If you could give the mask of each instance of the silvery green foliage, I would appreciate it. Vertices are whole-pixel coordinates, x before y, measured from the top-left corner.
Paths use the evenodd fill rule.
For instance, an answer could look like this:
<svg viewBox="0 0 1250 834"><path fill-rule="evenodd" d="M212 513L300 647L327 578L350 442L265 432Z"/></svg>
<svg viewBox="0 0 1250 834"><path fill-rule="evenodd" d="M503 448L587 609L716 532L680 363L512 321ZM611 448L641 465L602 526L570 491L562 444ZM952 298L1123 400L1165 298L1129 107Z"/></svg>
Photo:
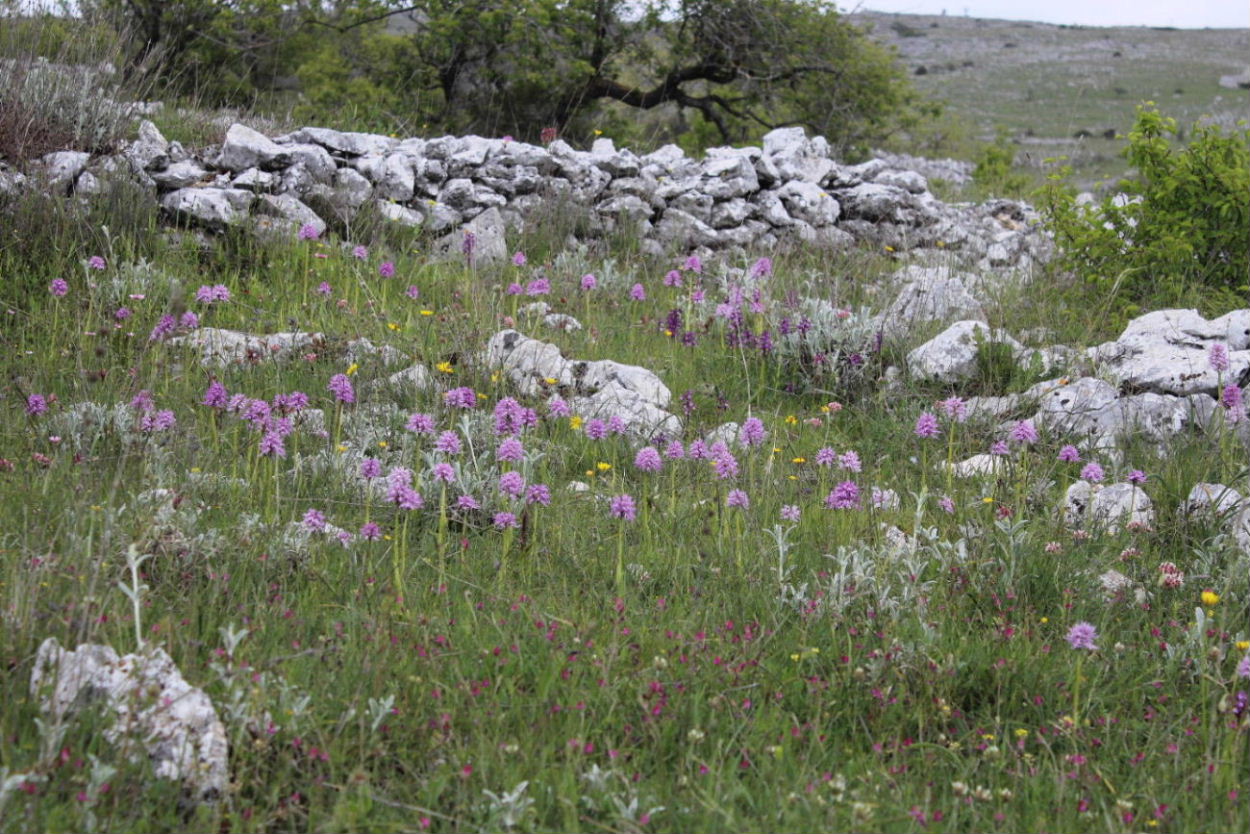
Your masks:
<svg viewBox="0 0 1250 834"><path fill-rule="evenodd" d="M922 618L939 575L954 562L967 559L966 541L949 542L939 539L935 530L921 528L912 544L905 546L897 544L872 545L865 543L840 546L835 553L825 555L833 564L826 579L798 584L782 580L780 601L804 613L843 615L852 605L862 603L875 611L879 617L898 619L910 613ZM927 544L918 544L924 538Z"/></svg>
<svg viewBox="0 0 1250 834"><path fill-rule="evenodd" d="M105 273L93 273L90 284L95 300L107 307L118 307L133 303L132 295L142 295L147 306L162 302L177 292L179 285L177 279L169 275L153 264L144 259L133 262L120 263L115 269Z"/></svg>
<svg viewBox="0 0 1250 834"><path fill-rule="evenodd" d="M603 770L596 762L579 775L579 780L587 786L588 792L580 797L581 803L590 810L614 812L619 821L628 824L628 828L633 829L646 824L643 818L650 818L666 809L662 806L651 807L643 812L640 798L629 778L624 774L612 769Z"/></svg>
<svg viewBox="0 0 1250 834"><path fill-rule="evenodd" d="M193 500L177 501L178 495L171 490L159 488L146 490L135 497L133 505L151 520L145 537L151 547L167 554L171 553L195 558L210 557L222 552L227 546L227 540L222 531L216 528L199 530L203 507Z"/></svg>
<svg viewBox="0 0 1250 834"><path fill-rule="evenodd" d="M800 299L796 310L787 312L794 321L804 317L812 324L805 334L793 329L789 334L774 337L774 353L782 359L798 359L815 354L825 354L827 364L834 365L845 355L864 351L872 346L878 330L878 322L867 307L856 312L839 308L825 299L809 296Z"/></svg>
<svg viewBox="0 0 1250 834"><path fill-rule="evenodd" d="M304 557L315 547L331 544L347 547L352 539L350 535L340 538L346 531L328 522L322 530L314 530L299 521L289 521L281 528L281 532L273 546L279 552L290 557Z"/></svg>
<svg viewBox="0 0 1250 834"><path fill-rule="evenodd" d="M128 450L143 450L146 464L152 477L159 482L171 482L176 473L172 468L173 461L166 447L174 436L168 432L145 432L140 429L141 414L125 402L106 405L91 401L83 401L68 405L65 409L52 415L49 425L49 434L58 435L69 449L87 456L100 453L100 444L114 440ZM187 437L188 428L180 425L179 432L183 439Z"/></svg>
<svg viewBox="0 0 1250 834"><path fill-rule="evenodd" d="M372 733L376 733L382 724L393 711L395 699L394 695L389 695L381 699L370 697L368 701L370 726Z"/></svg>
<svg viewBox="0 0 1250 834"><path fill-rule="evenodd" d="M84 401L71 404L51 417L50 433L59 435L74 451L90 454L96 444L106 437L128 438L139 439L137 413L125 403L117 403L110 406L91 401Z"/></svg>
<svg viewBox="0 0 1250 834"><path fill-rule="evenodd" d="M621 821L636 826L645 825L655 815L665 810L665 806L658 806L652 807L645 811L641 811L640 800L638 794L631 794L627 799L623 797L614 795L611 798L618 817Z"/></svg>
<svg viewBox="0 0 1250 834"><path fill-rule="evenodd" d="M92 834L99 829L99 822L94 812L94 801L100 797L102 788L113 778L117 771L116 767L100 761L94 754L87 753L91 765L89 773L88 786L85 792L86 799L83 803L83 828L88 834Z"/></svg>
<svg viewBox="0 0 1250 834"><path fill-rule="evenodd" d="M56 132L67 132L72 136L75 147L86 150L104 150L116 143L126 131L131 121L130 108L119 101L121 77L111 65L66 65L53 63L41 57L31 60L0 60L0 87L12 101Z"/></svg>
<svg viewBox="0 0 1250 834"><path fill-rule="evenodd" d="M515 827L522 821L528 810L534 804L534 799L524 795L529 785L529 781L522 781L511 791L498 794L489 790L482 790L489 801L488 811L493 819L498 821L504 828L509 830Z"/></svg>
<svg viewBox="0 0 1250 834"><path fill-rule="evenodd" d="M351 440L351 444L361 449L377 448L378 441L390 441L395 434L394 426L401 415L401 410L396 404L388 402L359 403L354 408L344 409L342 416L342 426L343 436ZM316 430L314 417L308 427L309 430Z"/></svg>
<svg viewBox="0 0 1250 834"><path fill-rule="evenodd" d="M0 767L0 813L3 812L11 796L19 790L23 783L38 784L46 780L46 776L40 773L19 771L11 773L7 767ZM36 723L40 723L38 718Z"/></svg>
<svg viewBox="0 0 1250 834"><path fill-rule="evenodd" d="M614 258L594 258L586 244L582 243L575 246L566 247L553 261L552 275L571 275L579 279L583 274L595 274L599 290L626 290L638 280L635 271L627 265L622 265Z"/></svg>

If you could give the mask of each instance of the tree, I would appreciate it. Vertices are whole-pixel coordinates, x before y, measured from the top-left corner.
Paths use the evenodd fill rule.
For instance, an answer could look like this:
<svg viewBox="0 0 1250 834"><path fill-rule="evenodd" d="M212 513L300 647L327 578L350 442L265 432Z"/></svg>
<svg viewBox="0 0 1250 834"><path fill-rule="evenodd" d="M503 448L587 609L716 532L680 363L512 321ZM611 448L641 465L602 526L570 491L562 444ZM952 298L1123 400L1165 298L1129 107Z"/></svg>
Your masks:
<svg viewBox="0 0 1250 834"><path fill-rule="evenodd" d="M403 14L411 29L391 71L403 81L422 119L451 129L537 138L544 126L584 133L607 101L646 111L664 107L695 115L714 126L722 142L745 141L775 126L804 125L844 149L887 133L918 113L916 97L891 53L871 41L823 0L426 0L416 3L359 9L327 24L343 35Z"/></svg>
<svg viewBox="0 0 1250 834"><path fill-rule="evenodd" d="M305 21L309 16L325 12L325 4L312 0L291 3L280 0L81 0L83 14L110 22L127 46L125 71L128 78L140 77L183 92L191 92L213 103L243 104L261 87L268 86L290 62L292 47L306 31Z"/></svg>
<svg viewBox="0 0 1250 834"><path fill-rule="evenodd" d="M535 140L548 126L579 139L614 118L619 126L647 124L651 139L673 140L692 123L708 128L721 142L745 142L778 125L801 125L823 135L843 151L883 137L922 112L905 75L890 53L841 16L828 0L416 0L80 0L111 15L132 43L130 67L216 104L244 104L285 76L296 75L304 87L301 114L351 113L373 125L402 123L431 130L504 134ZM650 112L645 118L620 119L621 109ZM637 142L643 136L617 133L620 139Z"/></svg>

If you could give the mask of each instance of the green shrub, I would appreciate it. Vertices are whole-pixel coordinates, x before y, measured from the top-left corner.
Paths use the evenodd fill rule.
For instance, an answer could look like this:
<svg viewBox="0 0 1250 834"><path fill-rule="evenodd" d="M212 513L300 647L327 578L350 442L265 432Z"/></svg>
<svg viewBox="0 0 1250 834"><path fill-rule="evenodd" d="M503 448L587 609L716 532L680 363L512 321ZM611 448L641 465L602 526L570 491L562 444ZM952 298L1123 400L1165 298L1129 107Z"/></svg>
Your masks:
<svg viewBox="0 0 1250 834"><path fill-rule="evenodd" d="M1029 187L1030 181L1028 176L1013 169L1015 152L1006 135L1001 132L994 143L983 146L977 156L976 166L973 172L973 181L976 189L982 197L1021 197Z"/></svg>
<svg viewBox="0 0 1250 834"><path fill-rule="evenodd" d="M1131 313L1139 306L1192 302L1212 313L1244 304L1250 270L1250 134L1242 123L1227 135L1217 126L1195 124L1187 147L1172 147L1181 134L1174 119L1163 117L1149 102L1139 110L1124 153L1138 175L1118 183L1123 196L1109 195L1095 206L1079 206L1069 182L1070 168L1062 168L1041 191L1041 205L1061 251L1058 265L1110 293L1109 306L1121 314Z"/></svg>

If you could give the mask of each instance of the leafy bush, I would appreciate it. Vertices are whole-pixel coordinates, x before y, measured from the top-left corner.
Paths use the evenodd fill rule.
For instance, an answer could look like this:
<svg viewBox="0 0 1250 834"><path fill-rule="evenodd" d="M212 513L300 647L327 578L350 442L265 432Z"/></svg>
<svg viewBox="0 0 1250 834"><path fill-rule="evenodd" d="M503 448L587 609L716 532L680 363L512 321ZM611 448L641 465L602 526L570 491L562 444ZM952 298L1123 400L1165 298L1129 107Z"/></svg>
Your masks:
<svg viewBox="0 0 1250 834"><path fill-rule="evenodd" d="M1177 123L1147 103L1139 109L1124 155L1137 171L1137 178L1119 182L1120 194L1110 195L1094 206L1081 206L1068 182L1071 168L1063 167L1041 191L1041 204L1061 250L1059 266L1111 292L1112 303L1128 314L1145 302L1164 304L1184 299L1212 311L1244 305L1250 266L1250 134L1243 126L1227 135L1217 126L1195 124L1189 145L1175 149L1170 139L1180 140Z"/></svg>
<svg viewBox="0 0 1250 834"><path fill-rule="evenodd" d="M983 146L977 156L976 166L973 172L973 181L981 195L985 197L1021 197L1029 186L1029 177L1025 174L1013 170L1015 152L1006 135L1000 132L995 142Z"/></svg>

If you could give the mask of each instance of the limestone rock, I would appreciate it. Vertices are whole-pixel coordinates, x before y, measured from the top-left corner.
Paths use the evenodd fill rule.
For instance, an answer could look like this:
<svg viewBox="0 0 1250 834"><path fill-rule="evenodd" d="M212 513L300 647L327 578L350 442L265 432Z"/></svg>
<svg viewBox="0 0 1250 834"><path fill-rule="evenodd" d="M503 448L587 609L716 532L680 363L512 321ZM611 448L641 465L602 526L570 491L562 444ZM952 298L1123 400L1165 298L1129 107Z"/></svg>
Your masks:
<svg viewBox="0 0 1250 834"><path fill-rule="evenodd" d="M151 121L143 120L139 124L138 138L126 145L122 152L124 157L132 164L137 171L161 171L170 163L169 154L169 143Z"/></svg>
<svg viewBox="0 0 1250 834"><path fill-rule="evenodd" d="M237 123L228 128L222 148L217 160L218 167L237 173L253 167L269 170L284 168L290 164L292 159L288 146L282 146L255 130Z"/></svg>
<svg viewBox="0 0 1250 834"><path fill-rule="evenodd" d="M138 654L119 655L107 645L82 644L74 651L63 650L55 638L47 638L38 649L30 682L31 696L38 699L41 712L57 721L70 719L77 710L90 703L102 703L113 720L103 731L109 742L135 759L142 749L158 778L181 782L192 803L213 802L224 796L228 783L228 744L225 730L208 696L185 680L167 653L153 646Z"/></svg>
<svg viewBox="0 0 1250 834"><path fill-rule="evenodd" d="M68 194L75 182L85 170L90 159L90 153L75 151L60 151L45 155L39 160L38 171L41 177L51 191Z"/></svg>
<svg viewBox="0 0 1250 834"><path fill-rule="evenodd" d="M206 367L220 367L234 363L257 364L269 361L283 362L292 360L301 354L317 349L325 341L321 333L285 332L257 336L231 330L207 327L201 327L184 336L171 338L166 343L172 346L185 346L199 351L201 364Z"/></svg>
<svg viewBox="0 0 1250 834"><path fill-rule="evenodd" d="M488 369L501 370L523 395L534 396L553 388L565 394L575 412L585 418L621 416L632 435L642 438L660 431L670 435L680 431L680 420L664 410L671 398L671 392L655 374L642 367L625 365L610 360L590 361L571 361L564 358L557 346L527 337L515 330L502 330L489 340L481 360Z"/></svg>
<svg viewBox="0 0 1250 834"><path fill-rule="evenodd" d="M703 246L712 246L718 242L717 233L711 226L689 213L676 208L668 208L655 228L655 238L662 246L675 247L684 251Z"/></svg>
<svg viewBox="0 0 1250 834"><path fill-rule="evenodd" d="M1193 486L1186 500L1181 506L1181 511L1187 515L1193 515L1209 513L1217 517L1224 517L1237 512L1239 508L1249 505L1237 490L1219 483L1198 483Z"/></svg>
<svg viewBox="0 0 1250 834"><path fill-rule="evenodd" d="M819 186L809 182L799 181L791 181L776 191L778 196L787 209L790 216L804 221L816 227L831 225L837 221L841 210L838 202Z"/></svg>
<svg viewBox="0 0 1250 834"><path fill-rule="evenodd" d="M509 257L505 236L506 227L502 216L497 208L492 207L481 213L460 230L451 233L435 241L432 247L431 255L434 260L445 261L452 261L466 258L464 251L467 236L472 235L472 249L471 260L475 266L484 266L506 262Z"/></svg>
<svg viewBox="0 0 1250 834"><path fill-rule="evenodd" d="M956 320L984 320L981 303L969 290L963 276L952 275L948 271L934 268L912 267L903 273L908 279L895 299L880 318L881 326L886 338L897 338L905 335L917 324L933 322L945 323Z"/></svg>
<svg viewBox="0 0 1250 834"><path fill-rule="evenodd" d="M228 188L181 188L163 196L159 202L163 209L176 217L202 225L213 230L222 230L227 226L246 218L254 198L253 194L247 190Z"/></svg>
<svg viewBox="0 0 1250 834"><path fill-rule="evenodd" d="M152 179L160 186L171 189L177 189L191 186L209 178L209 172L205 167L195 160L185 160L168 166L162 170L156 171L151 174Z"/></svg>
<svg viewBox="0 0 1250 834"><path fill-rule="evenodd" d="M1203 393L1216 395L1221 375L1210 367L1209 352L1211 344L1222 343L1228 348L1229 369L1221 376L1226 382L1250 371L1250 309L1236 310L1209 322L1195 310L1170 309L1151 312L1131 321L1118 339L1090 349L1090 357L1113 373L1122 385L1141 390L1180 395Z"/></svg>
<svg viewBox="0 0 1250 834"><path fill-rule="evenodd" d="M306 226L314 228L318 237L325 233L327 227L325 222L304 203L292 196L286 194L278 195L266 195L258 197L256 212L269 218L274 218L280 222L265 228L294 233ZM266 218L258 218L259 222Z"/></svg>
<svg viewBox="0 0 1250 834"><path fill-rule="evenodd" d="M398 144L398 140L379 135L353 132L343 132L319 127L304 127L285 137L278 137L295 143L306 144L314 143L342 156L349 157L357 157L369 154L384 154Z"/></svg>
<svg viewBox="0 0 1250 834"><path fill-rule="evenodd" d="M978 342L1006 343L1015 351L1023 347L1002 330L991 331L988 325L981 321L963 320L954 323L940 334L908 354L907 360L908 368L913 376L945 382L953 382L970 379L976 374Z"/></svg>
<svg viewBox="0 0 1250 834"><path fill-rule="evenodd" d="M1081 480L1070 485L1065 496L1064 511L1065 522L1070 526L1092 527L1108 533L1117 532L1122 526L1133 525L1149 526L1155 521L1152 503L1146 493L1136 485L1125 483L1097 485Z"/></svg>
<svg viewBox="0 0 1250 834"><path fill-rule="evenodd" d="M384 388L401 393L410 393L421 392L431 389L433 385L433 376L425 366L418 364L414 364L383 379L377 380L373 383L373 387Z"/></svg>
<svg viewBox="0 0 1250 834"><path fill-rule="evenodd" d="M1200 403L1189 399L1151 393L1123 396L1110 384L1097 378L1085 377L1064 386L1056 387L1040 399L1040 410L1034 419L1039 427L1044 427L1057 434L1082 438L1094 445L1106 445L1098 441L1116 439L1130 433L1140 433L1152 440L1162 441L1203 420Z"/></svg>
<svg viewBox="0 0 1250 834"><path fill-rule="evenodd" d="M982 453L949 465L952 472L956 477L967 478L981 477L979 478L994 477L1004 473L1007 467L1007 462L1004 456L987 454Z"/></svg>

